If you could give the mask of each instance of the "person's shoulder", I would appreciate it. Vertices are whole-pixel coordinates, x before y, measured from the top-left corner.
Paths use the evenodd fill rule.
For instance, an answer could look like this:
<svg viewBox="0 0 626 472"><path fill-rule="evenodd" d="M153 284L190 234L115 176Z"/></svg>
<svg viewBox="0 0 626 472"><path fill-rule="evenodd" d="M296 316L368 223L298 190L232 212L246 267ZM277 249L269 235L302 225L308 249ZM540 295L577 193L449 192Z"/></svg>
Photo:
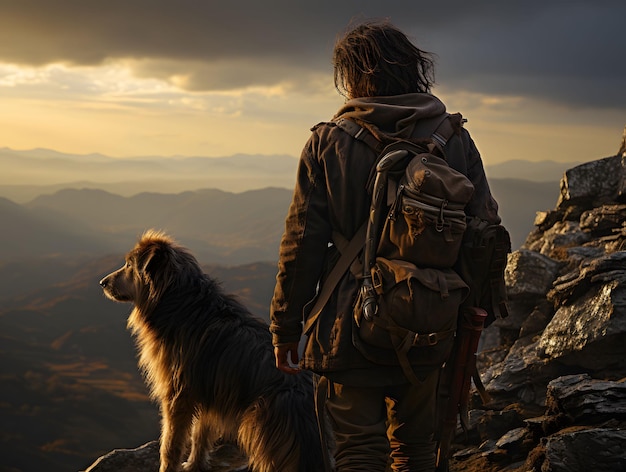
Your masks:
<svg viewBox="0 0 626 472"><path fill-rule="evenodd" d="M310 128L311 132L316 133L322 133L327 132L332 129L336 127L336 122L332 121L321 121Z"/></svg>
<svg viewBox="0 0 626 472"><path fill-rule="evenodd" d="M351 136L338 125L336 121L324 121L318 123L311 128L312 135L312 139L323 141L342 141L351 139Z"/></svg>

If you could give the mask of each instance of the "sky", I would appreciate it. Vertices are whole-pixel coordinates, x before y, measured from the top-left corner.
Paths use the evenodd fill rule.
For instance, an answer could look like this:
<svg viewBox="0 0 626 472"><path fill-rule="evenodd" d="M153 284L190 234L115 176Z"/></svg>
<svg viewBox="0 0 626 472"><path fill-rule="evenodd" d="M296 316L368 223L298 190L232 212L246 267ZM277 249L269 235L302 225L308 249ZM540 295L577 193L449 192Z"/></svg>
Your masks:
<svg viewBox="0 0 626 472"><path fill-rule="evenodd" d="M366 19L387 19L400 28L421 48L438 54L435 94L445 102L450 112L461 111L487 165L515 159L581 162L616 154L626 122L626 67L623 30L626 2L622 0L395 1L391 0L362 1L232 0L222 2L199 0L0 0L0 146L18 150L45 148L75 154L100 153L114 157L157 156L226 156L239 153L299 155L313 125L331 118L344 100L333 86L331 58L334 41L350 24Z"/></svg>

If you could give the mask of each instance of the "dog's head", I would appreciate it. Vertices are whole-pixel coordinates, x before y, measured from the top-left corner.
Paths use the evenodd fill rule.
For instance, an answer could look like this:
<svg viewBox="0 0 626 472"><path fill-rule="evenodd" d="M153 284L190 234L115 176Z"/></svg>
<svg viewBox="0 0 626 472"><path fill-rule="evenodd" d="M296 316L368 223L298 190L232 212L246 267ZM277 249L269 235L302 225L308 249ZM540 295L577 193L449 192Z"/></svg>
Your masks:
<svg viewBox="0 0 626 472"><path fill-rule="evenodd" d="M133 303L136 307L149 311L156 306L166 292L177 287L181 287L202 276L202 271L196 259L184 248L178 245L173 239L162 232L150 230L143 234L135 246L125 257L125 263L122 267L103 278L100 283L106 296L115 301Z"/></svg>

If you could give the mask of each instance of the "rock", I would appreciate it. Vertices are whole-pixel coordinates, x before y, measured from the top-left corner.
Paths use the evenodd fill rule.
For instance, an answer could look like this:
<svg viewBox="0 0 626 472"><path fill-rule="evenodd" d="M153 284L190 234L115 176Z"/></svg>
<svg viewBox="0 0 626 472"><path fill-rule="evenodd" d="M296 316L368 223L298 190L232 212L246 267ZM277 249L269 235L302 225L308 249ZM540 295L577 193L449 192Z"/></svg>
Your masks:
<svg viewBox="0 0 626 472"><path fill-rule="evenodd" d="M83 472L158 472L160 463L159 460L159 441L152 441L144 445L135 449L123 449L115 450L101 457ZM247 461L237 447L231 444L222 444L214 451L211 461L211 472L243 472L248 470Z"/></svg>
<svg viewBox="0 0 626 472"><path fill-rule="evenodd" d="M619 193L619 185L623 178L622 156L613 156L579 165L566 171L561 182L561 193L557 205L557 209L564 209L576 206L582 210L586 210L615 200Z"/></svg>
<svg viewBox="0 0 626 472"><path fill-rule="evenodd" d="M559 221L550 228L541 234L540 238L533 240L527 240L524 248L557 260L563 258L558 251L559 249L582 245L591 240L591 236L582 230L578 221Z"/></svg>
<svg viewBox="0 0 626 472"><path fill-rule="evenodd" d="M582 351L588 346L594 343L610 342L612 336L616 335L622 337L626 334L626 286L618 280L603 284L599 284L592 287L573 303L569 305L563 305L558 309L544 330L539 341L539 350L544 354L552 358L561 358L571 353ZM593 359L589 359L591 363L580 367L590 368L595 364ZM620 351L610 353L616 360L620 355Z"/></svg>
<svg viewBox="0 0 626 472"><path fill-rule="evenodd" d="M617 186L617 195L616 200L622 202L626 201L626 151L623 150L625 146L624 141L622 143L622 148L620 149L621 153L619 154L621 157L621 175L618 181ZM625 129L625 135L626 133L626 127Z"/></svg>
<svg viewBox="0 0 626 472"><path fill-rule="evenodd" d="M626 252L621 251L609 255L596 258L596 259L583 261L580 266L568 273L556 279L553 284L555 288L548 293L547 298L555 303L555 305L563 304L565 305L570 304L580 296L592 289L593 284L617 282L617 286L625 285L626 279Z"/></svg>
<svg viewBox="0 0 626 472"><path fill-rule="evenodd" d="M83 472L136 472L140 471L151 472L159 472L159 441L153 441L134 449L121 449L115 450L101 457L93 464Z"/></svg>
<svg viewBox="0 0 626 472"><path fill-rule="evenodd" d="M526 337L516 341L502 362L491 367L482 375L482 380L493 399L494 405L505 405L522 400L525 404L545 405L545 391L547 383L554 378L569 373L565 366L548 358L540 356L537 341L532 337Z"/></svg>
<svg viewBox="0 0 626 472"><path fill-rule="evenodd" d="M528 439L529 434L528 428L520 427L509 431L500 438L496 443L496 447L501 450L505 450L508 456L508 460L516 461L520 459L525 459L530 449Z"/></svg>
<svg viewBox="0 0 626 472"><path fill-rule="evenodd" d="M555 379L548 384L546 403L548 414L552 415L565 414L572 423L582 422L588 424L596 424L612 419L626 422L626 378L618 381L611 381L592 379L587 373L578 375L566 376Z"/></svg>
<svg viewBox="0 0 626 472"><path fill-rule="evenodd" d="M626 470L626 450L624 446L626 442L626 431L611 429L591 429L578 431L565 432L549 437L545 442L545 458L539 470L554 472L614 472Z"/></svg>
<svg viewBox="0 0 626 472"><path fill-rule="evenodd" d="M503 319L496 320L494 324L500 331L499 341L504 344L512 344L519 335L520 329L525 322L529 312L539 306L545 306L546 294L552 287L553 282L562 264L537 252L524 249L520 249L509 255L508 262L505 272L505 278L509 299L509 316ZM511 340L511 335L515 337Z"/></svg>
<svg viewBox="0 0 626 472"><path fill-rule="evenodd" d="M521 249L509 255L507 266L505 272L505 278L509 299L514 300L518 299L529 300L528 304L533 306L540 300L544 298L550 289L561 265L559 262L532 250Z"/></svg>
<svg viewBox="0 0 626 472"><path fill-rule="evenodd" d="M615 204L613 205L606 205L583 212L580 221L580 228L584 231L589 233L593 237L608 236L614 234L615 228L619 228L626 219L626 205L622 204Z"/></svg>
<svg viewBox="0 0 626 472"><path fill-rule="evenodd" d="M501 411L488 411L478 419L476 426L480 441L497 440L511 430L514 429L523 424L522 420L518 411L513 408L509 408Z"/></svg>
<svg viewBox="0 0 626 472"><path fill-rule="evenodd" d="M534 224L541 231L545 231L553 226L558 222L563 220L564 211L553 210L549 211L540 211L536 213Z"/></svg>
<svg viewBox="0 0 626 472"><path fill-rule="evenodd" d="M551 303L544 299L540 304L536 305L530 313L523 320L519 332L519 337L522 338L541 332L552 318L554 313L554 309Z"/></svg>

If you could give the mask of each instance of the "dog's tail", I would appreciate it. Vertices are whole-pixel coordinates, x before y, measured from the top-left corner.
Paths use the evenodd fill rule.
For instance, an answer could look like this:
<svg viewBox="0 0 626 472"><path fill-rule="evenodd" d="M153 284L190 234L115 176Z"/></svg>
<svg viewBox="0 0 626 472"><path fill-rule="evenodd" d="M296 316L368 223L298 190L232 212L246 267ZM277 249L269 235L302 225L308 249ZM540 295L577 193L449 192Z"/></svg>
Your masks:
<svg viewBox="0 0 626 472"><path fill-rule="evenodd" d="M257 472L319 472L324 470L324 454L328 454L327 448L322 448L315 410L312 383L312 379L307 374L298 374L298 379L292 378L288 385L282 386L260 397L246 412L239 429L239 437L240 443L249 457L251 469Z"/></svg>

